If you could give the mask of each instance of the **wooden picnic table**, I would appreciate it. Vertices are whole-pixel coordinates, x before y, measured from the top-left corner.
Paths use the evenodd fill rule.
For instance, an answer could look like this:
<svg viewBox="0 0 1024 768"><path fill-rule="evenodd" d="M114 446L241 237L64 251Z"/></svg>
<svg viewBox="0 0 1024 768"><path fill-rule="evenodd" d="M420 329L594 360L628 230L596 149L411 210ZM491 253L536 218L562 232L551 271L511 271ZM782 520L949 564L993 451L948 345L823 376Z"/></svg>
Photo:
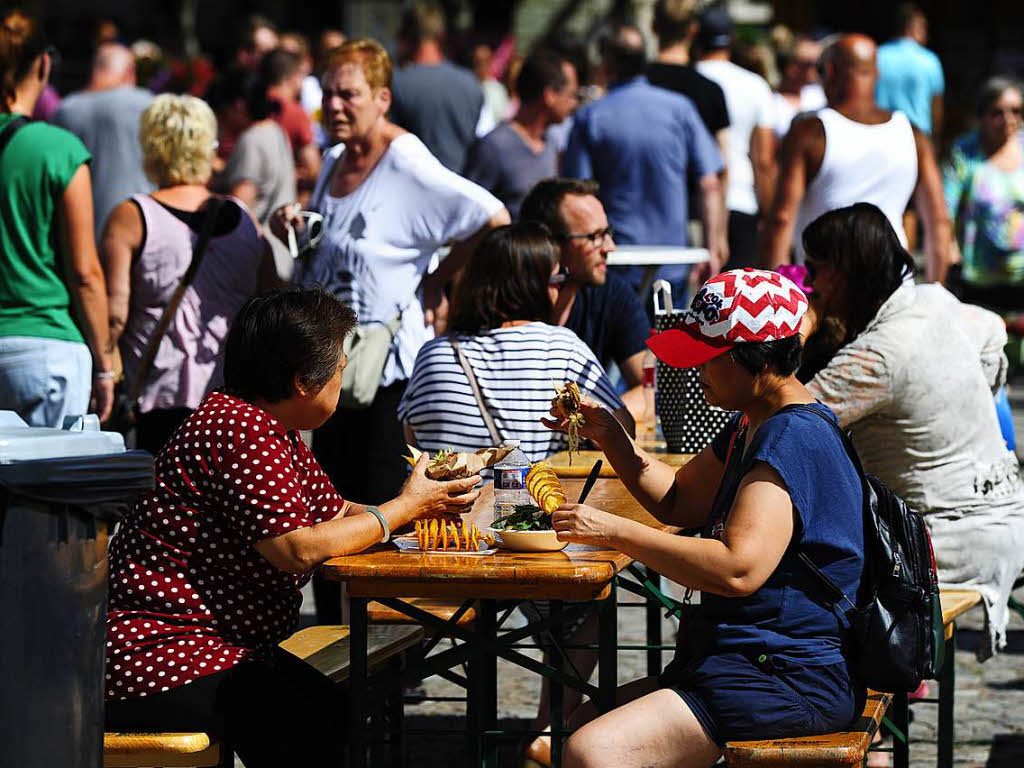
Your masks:
<svg viewBox="0 0 1024 768"><path fill-rule="evenodd" d="M570 464L569 451L562 451L552 455L545 460L551 465L556 475L561 478L586 478L598 459L604 461L599 474L600 478L616 478L617 474L601 450L583 450L572 455ZM655 457L672 467L682 467L693 458L693 454L681 454L654 451Z"/></svg>
<svg viewBox="0 0 1024 768"><path fill-rule="evenodd" d="M556 761L561 748L561 698L564 685L571 685L595 699L604 710L613 708L617 683L617 627L616 576L632 564L632 559L618 551L572 544L560 552L524 553L501 550L488 556L402 553L389 543L361 553L327 560L322 569L326 578L346 582L350 603L351 689L362 692L367 686L366 634L368 602L377 601L424 624L437 633L426 649L432 649L443 635L464 641L461 645L423 659L422 663L406 671L396 684L437 673L468 688L467 719L468 765L494 765L496 744L486 733L493 733L497 724L496 659L501 657L551 679L552 738ZM596 610L599 623L599 683L596 687L561 670L544 664L514 649L511 645L553 626L568 613ZM587 502L613 513L651 525L659 525L627 492L619 479L598 479ZM527 600L551 600L551 617L499 635L501 625L518 603ZM350 708L351 765L355 768L365 765L365 697L355 696ZM463 599L463 606L446 621L400 599L406 597ZM493 486L486 486L466 519L484 530L493 518ZM584 481L571 479L564 483L570 499L576 500ZM459 618L472 607L477 615L472 627L459 626ZM452 669L467 662L470 674L463 679ZM562 601L573 601L563 613ZM499 601L504 615L498 619ZM651 615L658 617L656 605Z"/></svg>

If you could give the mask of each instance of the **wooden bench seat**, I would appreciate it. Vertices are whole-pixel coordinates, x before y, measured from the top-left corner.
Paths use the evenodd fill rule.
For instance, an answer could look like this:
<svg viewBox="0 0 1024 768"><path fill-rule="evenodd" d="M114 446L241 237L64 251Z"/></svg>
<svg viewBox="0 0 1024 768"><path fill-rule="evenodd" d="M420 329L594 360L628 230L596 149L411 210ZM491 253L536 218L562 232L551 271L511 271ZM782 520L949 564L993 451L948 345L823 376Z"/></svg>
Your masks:
<svg viewBox="0 0 1024 768"><path fill-rule="evenodd" d="M862 765L873 737L892 699L892 695L873 692L869 693L862 716L849 731L816 736L772 740L732 742L727 743L724 752L726 766L733 768L820 768L824 766L858 766Z"/></svg>
<svg viewBox="0 0 1024 768"><path fill-rule="evenodd" d="M400 599L425 611L436 617L445 621L449 621L459 609L463 603L437 598L409 597ZM415 620L408 616L378 602L370 602L367 607L368 620L372 624L416 624ZM470 608L459 618L458 626L469 626L475 621L475 608ZM427 634L432 634L431 630L427 627Z"/></svg>
<svg viewBox="0 0 1024 768"><path fill-rule="evenodd" d="M223 758L221 745L204 733L104 733L104 768L141 768L149 766L172 768L202 768L220 765ZM348 679L350 673L349 630L348 626L314 626L299 631L280 644L281 648L304 660L333 681L339 683ZM381 625L368 627L368 666L371 671L378 668L405 651L419 644L423 636L423 629L418 626Z"/></svg>

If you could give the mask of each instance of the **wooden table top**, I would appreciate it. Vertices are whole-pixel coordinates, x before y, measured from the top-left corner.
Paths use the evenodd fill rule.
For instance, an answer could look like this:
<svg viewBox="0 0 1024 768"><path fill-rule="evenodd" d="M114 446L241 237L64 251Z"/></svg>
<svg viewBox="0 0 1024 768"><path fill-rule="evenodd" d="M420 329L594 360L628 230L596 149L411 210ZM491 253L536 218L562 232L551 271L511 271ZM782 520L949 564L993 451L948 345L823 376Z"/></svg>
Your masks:
<svg viewBox="0 0 1024 768"><path fill-rule="evenodd" d="M604 461L599 476L603 478L617 478L617 473L601 451L595 450L582 450L577 454L573 454L571 466L569 462L569 451L561 451L545 459L551 465L556 475L561 478L586 478L594 465L599 458ZM670 466L678 468L684 465L693 458L693 454L680 454L652 451L656 458Z"/></svg>
<svg viewBox="0 0 1024 768"><path fill-rule="evenodd" d="M346 582L349 595L360 597L390 597L525 598L575 600L601 599L608 594L610 580L632 561L616 550L594 548L571 544L560 552L523 553L500 550L494 555L480 556L400 553L393 544L379 546L362 553L328 560L323 567L325 578ZM612 513L654 525L659 525L630 495L618 479L599 479L586 502ZM465 518L484 529L493 517L493 486L485 486L474 508ZM583 480L568 480L564 484L570 499L576 499L582 488Z"/></svg>

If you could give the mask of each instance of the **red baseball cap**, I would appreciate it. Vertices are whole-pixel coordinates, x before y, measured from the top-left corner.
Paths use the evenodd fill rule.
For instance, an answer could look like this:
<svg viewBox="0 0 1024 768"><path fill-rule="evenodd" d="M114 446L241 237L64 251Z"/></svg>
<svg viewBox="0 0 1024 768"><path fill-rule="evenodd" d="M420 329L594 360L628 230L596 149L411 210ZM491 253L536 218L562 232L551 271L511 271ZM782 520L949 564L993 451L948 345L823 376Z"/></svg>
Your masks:
<svg viewBox="0 0 1024 768"><path fill-rule="evenodd" d="M791 280L775 272L747 268L724 272L706 282L694 297L679 326L648 338L647 345L661 361L673 367L688 368L699 366L720 355L740 343L776 341L796 335L808 307L807 297Z"/></svg>

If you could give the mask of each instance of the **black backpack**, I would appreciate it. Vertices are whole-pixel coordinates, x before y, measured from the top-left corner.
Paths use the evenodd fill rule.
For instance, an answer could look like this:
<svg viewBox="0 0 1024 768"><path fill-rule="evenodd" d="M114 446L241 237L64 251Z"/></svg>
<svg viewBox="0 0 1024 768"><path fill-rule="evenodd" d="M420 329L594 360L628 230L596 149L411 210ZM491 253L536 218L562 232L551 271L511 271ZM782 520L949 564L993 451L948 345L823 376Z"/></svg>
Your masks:
<svg viewBox="0 0 1024 768"><path fill-rule="evenodd" d="M821 581L832 598L833 610L845 603L850 624L846 653L854 673L861 683L878 692L914 692L924 679L935 679L942 667L945 653L944 629L935 563L930 536L923 518L908 508L903 500L876 477L865 472L849 435L817 409L805 406L794 406L822 418L836 431L861 479L863 489L864 547L865 561L858 602L854 604L830 578L824 574L804 552L798 556Z"/></svg>

